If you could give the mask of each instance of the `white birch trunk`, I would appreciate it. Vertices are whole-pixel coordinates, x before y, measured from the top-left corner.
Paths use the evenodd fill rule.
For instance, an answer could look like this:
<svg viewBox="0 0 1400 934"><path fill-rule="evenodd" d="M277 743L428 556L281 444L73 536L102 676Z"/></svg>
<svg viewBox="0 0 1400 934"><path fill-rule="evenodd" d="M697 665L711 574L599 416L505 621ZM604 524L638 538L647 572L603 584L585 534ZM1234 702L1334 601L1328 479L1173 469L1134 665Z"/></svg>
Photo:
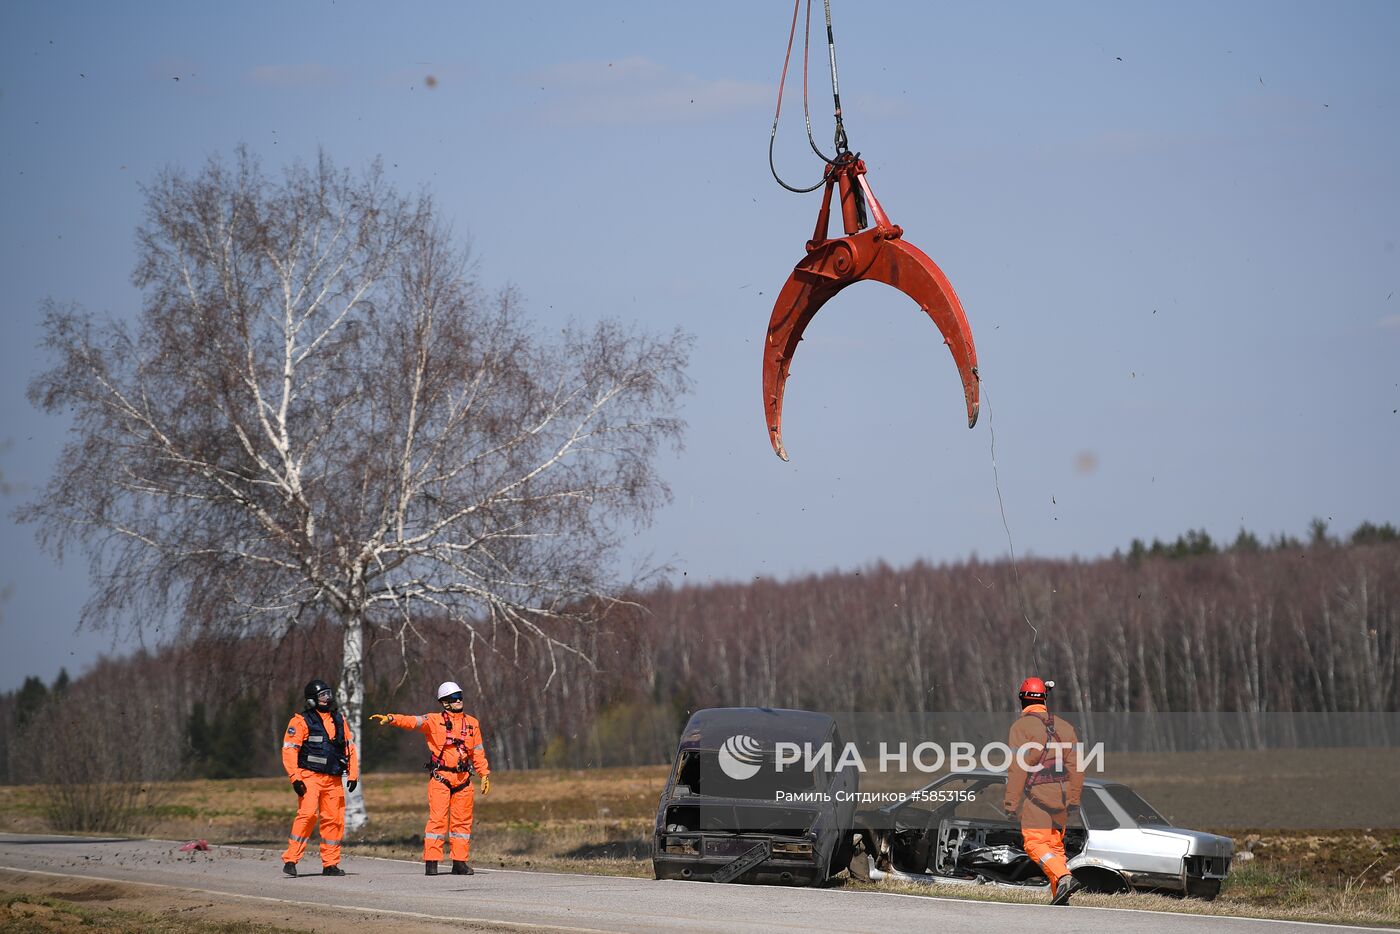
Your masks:
<svg viewBox="0 0 1400 934"><path fill-rule="evenodd" d="M364 694L363 671L363 622L359 614L353 614L345 621L343 641L343 658L342 673L338 691L342 712L349 730L359 749L361 775L364 768L362 727ZM357 787L354 791L347 793L345 827L347 835L362 828L368 821L362 787Z"/></svg>

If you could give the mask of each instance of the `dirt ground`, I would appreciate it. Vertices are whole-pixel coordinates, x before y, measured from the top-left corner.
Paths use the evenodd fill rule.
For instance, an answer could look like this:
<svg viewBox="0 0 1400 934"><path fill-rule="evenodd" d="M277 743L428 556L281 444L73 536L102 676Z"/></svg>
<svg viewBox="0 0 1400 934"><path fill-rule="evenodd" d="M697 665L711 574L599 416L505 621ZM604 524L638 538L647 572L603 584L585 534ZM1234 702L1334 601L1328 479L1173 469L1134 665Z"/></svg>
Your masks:
<svg viewBox="0 0 1400 934"><path fill-rule="evenodd" d="M1149 753L1117 753L1111 757L1112 772L1103 777L1129 785L1176 824L1197 828L1265 828L1294 831L1312 828L1360 829L1395 826L1400 812L1400 785L1394 778L1400 771L1400 748L1207 752L1187 754Z"/></svg>

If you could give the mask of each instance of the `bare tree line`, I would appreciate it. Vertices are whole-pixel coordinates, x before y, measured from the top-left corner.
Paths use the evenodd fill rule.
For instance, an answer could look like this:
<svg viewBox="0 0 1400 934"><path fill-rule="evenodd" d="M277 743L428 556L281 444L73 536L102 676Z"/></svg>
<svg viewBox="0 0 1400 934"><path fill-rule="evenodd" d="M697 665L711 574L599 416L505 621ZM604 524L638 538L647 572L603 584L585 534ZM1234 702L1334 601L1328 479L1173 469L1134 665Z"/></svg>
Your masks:
<svg viewBox="0 0 1400 934"><path fill-rule="evenodd" d="M844 711L1005 712L1015 684L1032 671L1057 679L1061 705L1084 711L1382 712L1400 710L1400 545L1389 543L1211 555L1183 560L1026 561L1016 570L1005 562L870 568L790 580L659 588L635 596L635 606L614 606L594 628L573 636L588 659L550 657L544 643L501 651L485 664L450 618L421 618L415 641L382 638L367 645L366 705L408 713L428 710L434 685L450 676L469 686L470 707L485 726L492 763L499 768L665 761L688 711L712 705L764 705ZM277 773L277 740L307 678L328 677L339 661L341 627L331 618L295 627L276 638L197 637L167 649L104 662L74 682L74 691L98 685L117 704L113 730L157 734L165 761L147 773L178 771L191 706L249 696L258 699L256 773ZM418 768L419 747L396 735L370 734L377 769ZM0 717L10 755L10 780L22 780L23 743L8 715Z"/></svg>
<svg viewBox="0 0 1400 934"><path fill-rule="evenodd" d="M772 705L834 710L1004 711L1014 685L1031 672L1057 679L1063 704L1094 711L1394 711L1400 703L1400 553L1394 544L1209 556L1183 561L1032 561L1021 563L1018 582L1009 564L916 565L899 571L881 564L855 574L836 573L787 582L759 581L743 586L662 590L644 599L657 622L654 663L659 681L701 706L723 703Z"/></svg>

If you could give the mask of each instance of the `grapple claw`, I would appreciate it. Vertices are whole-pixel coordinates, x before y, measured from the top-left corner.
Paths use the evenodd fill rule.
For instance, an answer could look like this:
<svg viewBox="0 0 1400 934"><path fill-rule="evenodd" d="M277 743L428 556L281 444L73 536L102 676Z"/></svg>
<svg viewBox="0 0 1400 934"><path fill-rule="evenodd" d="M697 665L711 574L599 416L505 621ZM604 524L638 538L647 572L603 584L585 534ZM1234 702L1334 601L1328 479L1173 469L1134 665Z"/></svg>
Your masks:
<svg viewBox="0 0 1400 934"><path fill-rule="evenodd" d="M884 282L911 297L938 327L956 363L963 386L969 427L976 425L979 407L979 381L975 345L963 308L945 274L924 252L903 240L901 228L890 223L864 178L865 164L857 157L847 154L828 167L822 204L814 237L807 245L808 253L797 265L775 300L764 349L763 390L766 420L774 452L785 462L788 458L781 436L783 394L792 359L807 325L824 304L845 287L866 280ZM846 237L827 238L832 190L839 186ZM862 201L869 207L876 226L861 231L859 218Z"/></svg>

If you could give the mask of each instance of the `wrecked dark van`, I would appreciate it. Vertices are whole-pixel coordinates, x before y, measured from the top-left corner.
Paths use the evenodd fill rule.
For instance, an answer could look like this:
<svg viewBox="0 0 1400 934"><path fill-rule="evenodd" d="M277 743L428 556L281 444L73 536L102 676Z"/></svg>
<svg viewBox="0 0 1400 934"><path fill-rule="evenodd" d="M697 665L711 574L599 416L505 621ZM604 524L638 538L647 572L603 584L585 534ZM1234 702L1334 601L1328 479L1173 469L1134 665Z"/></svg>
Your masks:
<svg viewBox="0 0 1400 934"><path fill-rule="evenodd" d="M840 751L844 746L834 719L824 714L799 710L764 708L719 708L696 711L683 730L671 773L659 802L654 831L654 870L656 878L817 886L847 867L852 854L858 771L853 767L840 768L835 754L821 760L820 749ZM815 758L790 762L794 747L819 753ZM787 756L776 755L781 743Z"/></svg>

